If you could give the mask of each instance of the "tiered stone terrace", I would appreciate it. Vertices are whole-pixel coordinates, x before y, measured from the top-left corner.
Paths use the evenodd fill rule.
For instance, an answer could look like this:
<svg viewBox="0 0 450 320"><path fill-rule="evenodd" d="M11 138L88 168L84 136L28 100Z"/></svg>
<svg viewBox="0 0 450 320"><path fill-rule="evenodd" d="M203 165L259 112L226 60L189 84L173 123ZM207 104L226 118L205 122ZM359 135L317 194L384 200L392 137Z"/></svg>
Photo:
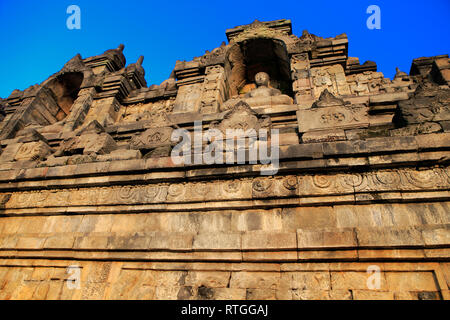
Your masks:
<svg viewBox="0 0 450 320"><path fill-rule="evenodd" d="M40 84L22 91L16 90L0 104L0 299L448 299L450 279L450 168L450 61L448 55L414 59L409 74L398 70L393 80L384 77L373 61L360 64L358 58L348 57L348 40L345 34L325 39L304 31L300 37L293 35L289 19L243 25L226 31L228 42L190 61L177 61L169 80L147 87L142 57L135 63L126 65L123 45L91 58L74 57L58 72ZM279 129L280 161L278 174L271 176L260 175L261 164L176 165L170 155L175 143L170 138L174 129L181 128L192 131L197 120L201 120L204 128L257 128ZM81 266L81 290L71 290L67 284L67 266ZM381 271L380 289L372 290L367 286L367 267L377 265ZM263 71L271 77L268 84L263 76L256 85L254 76Z"/></svg>

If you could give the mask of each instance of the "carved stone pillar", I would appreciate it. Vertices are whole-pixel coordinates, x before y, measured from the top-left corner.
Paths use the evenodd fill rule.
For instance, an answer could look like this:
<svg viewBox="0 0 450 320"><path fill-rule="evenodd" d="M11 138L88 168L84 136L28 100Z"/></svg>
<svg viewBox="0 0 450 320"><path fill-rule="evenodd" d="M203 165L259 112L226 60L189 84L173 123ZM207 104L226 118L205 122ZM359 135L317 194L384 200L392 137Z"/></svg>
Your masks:
<svg viewBox="0 0 450 320"><path fill-rule="evenodd" d="M293 83L293 90L295 97L295 102L300 103L303 101L313 101L313 95L311 83L310 78L310 66L308 56L305 52L302 54L296 54L291 57L291 68Z"/></svg>
<svg viewBox="0 0 450 320"><path fill-rule="evenodd" d="M214 66L210 66L206 68L206 75L203 84L202 93L199 108L199 113L214 113L219 112L219 108L226 99L225 94L226 96L225 73L224 68L218 64Z"/></svg>
<svg viewBox="0 0 450 320"><path fill-rule="evenodd" d="M92 106L87 115L85 120L83 121L85 124L89 123L94 120L96 120L103 126L111 125L115 122L119 114L120 104L115 97L109 97L104 99L94 100Z"/></svg>
<svg viewBox="0 0 450 320"><path fill-rule="evenodd" d="M93 97L96 92L94 88L87 88L80 90L78 97L74 102L71 108L71 111L67 118L66 118L63 130L69 132L75 129L82 124L86 117L88 113L93 101Z"/></svg>
<svg viewBox="0 0 450 320"><path fill-rule="evenodd" d="M197 111L200 97L202 93L202 88L203 84L198 82L183 84L185 83L179 83L182 81L178 81L177 85L179 86L177 96L174 105L173 113L193 112Z"/></svg>

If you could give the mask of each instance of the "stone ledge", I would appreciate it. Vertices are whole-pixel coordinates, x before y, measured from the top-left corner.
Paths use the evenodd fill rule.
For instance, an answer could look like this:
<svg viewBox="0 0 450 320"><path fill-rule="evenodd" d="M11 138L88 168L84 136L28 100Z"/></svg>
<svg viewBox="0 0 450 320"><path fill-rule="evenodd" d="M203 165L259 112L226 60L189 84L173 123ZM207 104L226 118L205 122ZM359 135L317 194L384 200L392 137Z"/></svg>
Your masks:
<svg viewBox="0 0 450 320"><path fill-rule="evenodd" d="M351 248L357 247L356 233L354 229L347 229L313 230L309 230L297 229L297 245L299 250L310 249Z"/></svg>
<svg viewBox="0 0 450 320"><path fill-rule="evenodd" d="M6 252L11 251L32 252L47 255L54 251L68 252L89 251L108 252L112 253L120 251L122 253L161 256L165 254L171 257L182 256L190 252L197 256L220 255L227 256L227 251L233 256L243 253L244 257L269 260L292 260L292 252L299 251L299 260L310 259L346 259L358 257L357 251L365 254L360 258L401 258L401 254L387 255L385 254L400 249L407 253L409 257L425 258L424 253L417 250L424 249L443 253L442 257L450 258L445 250L449 250L450 224L438 224L434 225L404 227L340 228L314 229L298 229L297 233L282 231L249 231L238 233L228 233L216 232L214 242L210 244L205 243L205 239L212 239L212 234L196 234L192 232L175 232L159 231L122 234L103 232L79 233L64 233L64 237L57 238L58 233L54 234L44 234L26 233L5 235L0 237L0 250Z"/></svg>
<svg viewBox="0 0 450 320"><path fill-rule="evenodd" d="M366 197L356 200L352 194L348 196L327 196L310 198L290 199L276 199L269 202L261 201L229 201L221 205L216 203L200 204L199 203L170 205L164 204L132 206L118 206L102 207L97 209L94 207L70 207L19 209L1 209L1 217L42 216L78 215L83 214L87 215L108 214L113 214L117 209L126 214L143 213L153 212L157 213L164 212L186 212L226 210L244 210L259 209L264 210L278 208L281 204L290 207L296 206L300 208L329 205L378 204L386 203L395 204L405 204L416 203L417 199L413 198L405 199L391 199L373 200L369 201ZM427 196L426 200L431 201L446 201L450 200L450 194L448 191L445 198L440 193L438 197Z"/></svg>
<svg viewBox="0 0 450 320"><path fill-rule="evenodd" d="M0 249L0 259L6 260L15 259L43 259L58 260L71 259L82 260L144 262L196 262L200 263L215 262L236 262L249 263L253 262L276 263L335 262L341 264L345 262L368 262L372 265L375 260L379 263L396 262L435 262L450 261L449 248L441 248L425 249L429 253L425 255L423 249L370 249L352 249L346 250L338 249L330 250L276 251L168 251L156 250L146 251L134 250L130 251L118 250L101 250L92 248L79 250L62 250L57 248L49 250L28 248L24 249Z"/></svg>
<svg viewBox="0 0 450 320"><path fill-rule="evenodd" d="M369 97L369 100L370 104L378 104L389 103L398 101L407 100L409 99L409 95L405 92L399 92L397 93L388 93L373 95Z"/></svg>
<svg viewBox="0 0 450 320"><path fill-rule="evenodd" d="M251 231L242 234L242 250L265 250L269 251L274 249L277 250L290 250L298 248L297 247L296 233L277 232Z"/></svg>
<svg viewBox="0 0 450 320"><path fill-rule="evenodd" d="M319 160L330 157L365 155L389 153L416 152L425 149L445 149L450 147L450 133L441 133L410 137L395 137L373 138L362 140L315 143L285 146L280 146L280 165L291 159L306 159ZM16 180L42 179L85 176L90 175L112 175L116 173L127 172L128 174L134 172L147 172L151 170L185 170L196 166L193 165L175 165L170 157L160 157L162 158L141 159L117 161L84 163L85 164L38 168L26 168L1 164L7 169L2 172L0 180L4 182ZM209 171L215 174L228 174L234 170L251 172L260 170L261 165L240 165L233 169L235 165L211 168L205 165L203 170ZM327 168L331 163L324 160L313 165L317 168Z"/></svg>

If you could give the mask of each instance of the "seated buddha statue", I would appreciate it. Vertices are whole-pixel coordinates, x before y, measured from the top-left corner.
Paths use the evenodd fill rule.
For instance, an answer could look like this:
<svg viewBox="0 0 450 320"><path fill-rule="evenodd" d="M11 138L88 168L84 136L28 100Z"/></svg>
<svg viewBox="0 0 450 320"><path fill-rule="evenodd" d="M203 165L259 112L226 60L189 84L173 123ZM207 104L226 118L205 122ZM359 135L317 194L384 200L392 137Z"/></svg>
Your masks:
<svg viewBox="0 0 450 320"><path fill-rule="evenodd" d="M281 91L277 89L271 88L269 88L269 85L270 79L268 74L264 72L260 72L255 75L255 83L257 87L243 96L246 98L259 97L263 97L276 96L281 95Z"/></svg>
<svg viewBox="0 0 450 320"><path fill-rule="evenodd" d="M268 74L264 72L260 72L255 75L255 80L256 88L242 96L238 97L234 97L230 99L224 103L224 109L228 109L236 103L237 101L242 100L246 102L250 107L256 108L265 106L269 107L275 105L289 105L293 104L293 99L290 97L281 93L281 91L277 89L269 87L270 78Z"/></svg>

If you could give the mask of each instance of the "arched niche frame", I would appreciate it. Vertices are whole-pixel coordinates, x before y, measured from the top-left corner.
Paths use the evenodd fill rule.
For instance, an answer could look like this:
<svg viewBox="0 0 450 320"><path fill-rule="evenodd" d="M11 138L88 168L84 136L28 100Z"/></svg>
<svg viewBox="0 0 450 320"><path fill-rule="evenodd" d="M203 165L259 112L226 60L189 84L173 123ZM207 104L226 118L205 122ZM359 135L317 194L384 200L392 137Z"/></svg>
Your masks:
<svg viewBox="0 0 450 320"><path fill-rule="evenodd" d="M70 112L72 106L75 100L77 99L79 91L80 91L84 76L82 72L68 72L60 75L52 79L46 84L44 88L48 89L51 93L51 97L52 97L57 107L52 115L59 121L63 120Z"/></svg>
<svg viewBox="0 0 450 320"><path fill-rule="evenodd" d="M83 89L95 87L96 83L96 77L91 69L84 64L80 55L77 55L66 63L62 70L48 78L41 86L41 91L54 107L49 109L50 113L54 117L56 121L49 121L49 125L57 123L61 125L68 121L71 122L80 122L87 112L87 110L78 110L79 108L73 108L74 104L81 99L90 98L85 95L81 96ZM89 104L78 103L81 106Z"/></svg>
<svg viewBox="0 0 450 320"><path fill-rule="evenodd" d="M270 86L279 90L284 94L292 96L292 84L290 68L290 60L287 47L283 40L274 38L258 37L243 40L232 44L227 52L225 60L225 71L227 75L228 86L230 91L230 96L246 93L254 88L254 77L259 72L265 72L269 74L271 80Z"/></svg>

